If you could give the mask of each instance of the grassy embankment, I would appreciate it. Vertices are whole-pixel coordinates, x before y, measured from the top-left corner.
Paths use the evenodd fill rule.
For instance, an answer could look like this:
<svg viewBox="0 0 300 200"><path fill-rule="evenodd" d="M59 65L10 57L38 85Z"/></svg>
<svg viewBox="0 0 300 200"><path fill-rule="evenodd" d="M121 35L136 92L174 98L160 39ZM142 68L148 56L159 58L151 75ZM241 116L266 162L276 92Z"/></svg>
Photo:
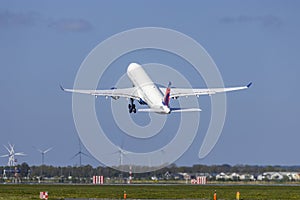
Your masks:
<svg viewBox="0 0 300 200"><path fill-rule="evenodd" d="M80 198L100 198L119 199L123 198L123 192L126 191L128 199L197 199L212 199L214 190L217 190L218 199L235 199L236 192L239 191L242 199L262 200L279 199L277 200L290 199L300 199L300 186L290 185L291 186L279 185L270 186L262 185L226 185L222 186L208 185L16 185L9 184L5 185L0 185L0 200L7 200L20 199L24 200L39 199L39 191L48 191L49 195L49 199Z"/></svg>

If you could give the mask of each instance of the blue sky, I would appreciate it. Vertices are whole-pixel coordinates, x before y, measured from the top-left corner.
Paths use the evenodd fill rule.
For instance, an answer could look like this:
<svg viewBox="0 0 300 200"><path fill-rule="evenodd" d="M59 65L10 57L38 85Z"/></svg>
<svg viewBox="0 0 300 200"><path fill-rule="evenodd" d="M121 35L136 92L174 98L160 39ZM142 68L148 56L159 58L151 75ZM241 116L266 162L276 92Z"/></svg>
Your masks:
<svg viewBox="0 0 300 200"><path fill-rule="evenodd" d="M18 158L19 162L26 162L37 165L41 163L40 155L33 146L43 149L54 146L53 150L46 155L45 163L55 165L71 165L78 164L78 159L71 159L78 151L78 139L72 116L72 99L70 94L63 93L59 88L59 84L69 87L73 86L77 71L84 59L92 49L102 41L115 34L129 29L149 26L169 28L179 31L193 38L205 48L216 63L227 86L245 84L249 81L253 81L253 87L246 91L227 95L227 117L221 137L213 150L206 158L199 160L197 155L202 142L209 118L210 102L208 97L203 97L198 100L203 111L203 123L193 144L189 149L175 164L179 165L212 164L295 165L300 165L298 157L300 136L299 131L300 96L298 90L299 74L300 30L299 13L300 3L295 1L148 1L17 1L2 1L0 11L0 88L1 92L0 109L0 123L1 145L15 144L16 150L26 152L27 156ZM135 59L141 63L163 61L170 64L175 63L173 56L166 56L158 59L159 53L150 51L126 56L117 63L123 66L124 71L112 71L120 76L125 72L129 59ZM204 83L192 77L185 77L190 80L193 87L205 87ZM99 107L111 104L110 100L99 98L96 103ZM116 80L111 80L99 85L99 89L113 86ZM96 161L83 157L83 163L97 165ZM0 165L5 165L8 161L1 157ZM0 154L6 154L5 147L0 147ZM112 125L111 132L120 131ZM104 114L109 116L109 110L105 110ZM105 80L110 80L109 71Z"/></svg>

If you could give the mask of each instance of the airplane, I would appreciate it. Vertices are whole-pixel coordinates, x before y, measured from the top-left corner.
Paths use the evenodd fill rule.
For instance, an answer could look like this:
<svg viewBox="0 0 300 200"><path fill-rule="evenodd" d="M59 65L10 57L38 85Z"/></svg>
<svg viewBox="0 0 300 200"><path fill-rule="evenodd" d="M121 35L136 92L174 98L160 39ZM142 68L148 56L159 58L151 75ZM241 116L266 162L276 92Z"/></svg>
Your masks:
<svg viewBox="0 0 300 200"><path fill-rule="evenodd" d="M129 113L144 112L153 112L161 114L169 114L175 112L196 112L202 110L199 108L172 108L169 104L170 98L176 99L183 96L190 96L211 95L218 93L241 90L249 88L252 84L252 82L245 86L238 87L220 88L203 89L183 88L171 88L171 83L170 81L167 87L160 87L152 81L148 75L144 70L140 64L136 63L130 63L127 69L127 75L132 83L134 87L121 89L113 88L106 90L91 90L71 89L67 89L60 86L63 91L74 93L78 93L91 95L96 96L103 96L110 97L116 100L121 97L126 98L131 100L128 105ZM148 106L148 108L142 108L137 110L133 100L136 100L139 104Z"/></svg>

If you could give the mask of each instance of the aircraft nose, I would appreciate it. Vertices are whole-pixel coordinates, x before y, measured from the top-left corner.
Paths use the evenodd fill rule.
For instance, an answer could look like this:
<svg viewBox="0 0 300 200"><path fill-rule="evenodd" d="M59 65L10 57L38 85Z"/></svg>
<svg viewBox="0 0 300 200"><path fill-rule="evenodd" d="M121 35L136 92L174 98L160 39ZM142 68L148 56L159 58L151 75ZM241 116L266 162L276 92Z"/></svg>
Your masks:
<svg viewBox="0 0 300 200"><path fill-rule="evenodd" d="M128 66L127 71L128 72L130 72L136 69L142 67L137 63L132 63Z"/></svg>

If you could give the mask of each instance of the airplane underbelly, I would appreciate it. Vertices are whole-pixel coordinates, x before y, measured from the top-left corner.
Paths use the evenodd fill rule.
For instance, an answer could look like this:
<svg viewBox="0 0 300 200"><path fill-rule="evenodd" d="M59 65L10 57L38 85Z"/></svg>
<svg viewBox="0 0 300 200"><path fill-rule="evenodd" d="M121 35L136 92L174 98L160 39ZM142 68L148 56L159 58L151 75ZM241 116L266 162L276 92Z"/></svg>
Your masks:
<svg viewBox="0 0 300 200"><path fill-rule="evenodd" d="M154 84L152 85L146 86L142 88L144 99L145 97L145 100L150 107L155 107L161 105L161 104L163 97L160 92L159 92Z"/></svg>
<svg viewBox="0 0 300 200"><path fill-rule="evenodd" d="M142 100L146 102L147 103L149 107L155 107L160 106L163 99L163 95L143 69L139 64L133 63L128 67L127 73L134 86L138 88L138 92L140 97L142 97Z"/></svg>

